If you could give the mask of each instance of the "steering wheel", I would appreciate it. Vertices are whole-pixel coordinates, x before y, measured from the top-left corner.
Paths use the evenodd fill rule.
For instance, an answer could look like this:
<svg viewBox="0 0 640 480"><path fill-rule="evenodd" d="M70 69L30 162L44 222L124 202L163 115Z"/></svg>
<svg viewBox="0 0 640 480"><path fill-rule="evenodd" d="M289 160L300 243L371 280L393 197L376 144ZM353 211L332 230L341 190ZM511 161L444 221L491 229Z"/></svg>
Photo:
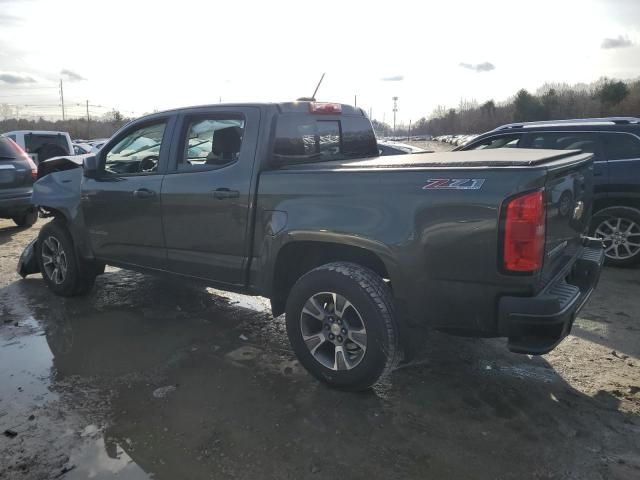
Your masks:
<svg viewBox="0 0 640 480"><path fill-rule="evenodd" d="M142 159L140 163L140 172L154 172L157 170L158 160L158 156L149 156Z"/></svg>

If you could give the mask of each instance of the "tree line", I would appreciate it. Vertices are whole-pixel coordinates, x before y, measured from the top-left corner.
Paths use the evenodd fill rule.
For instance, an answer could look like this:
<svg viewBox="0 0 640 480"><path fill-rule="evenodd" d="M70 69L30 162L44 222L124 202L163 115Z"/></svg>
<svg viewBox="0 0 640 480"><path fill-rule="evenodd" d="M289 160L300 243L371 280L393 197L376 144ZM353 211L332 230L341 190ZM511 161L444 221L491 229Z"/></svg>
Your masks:
<svg viewBox="0 0 640 480"><path fill-rule="evenodd" d="M0 133L18 130L44 130L70 132L72 139L87 139L108 138L126 123L131 120L122 115L119 111L114 110L98 118L93 119L79 118L53 121L42 118L36 119L20 119L4 117L0 122Z"/></svg>
<svg viewBox="0 0 640 480"><path fill-rule="evenodd" d="M481 104L474 100L461 100L457 108L439 106L427 117L423 117L411 125L401 124L395 130L396 136L482 133L508 123L517 122L612 116L640 116L640 79L628 81L602 78L590 84L569 85L564 83L547 83L533 93L521 88L514 96L502 102L489 100ZM86 118L52 121L41 118L33 120L10 118L9 110L0 106L0 133L15 130L44 130L67 131L75 139L107 138L128 121L119 111L114 110L99 118L87 120ZM394 134L391 125L373 119L372 124L378 136L389 136Z"/></svg>
<svg viewBox="0 0 640 480"><path fill-rule="evenodd" d="M593 83L572 85L561 83L547 83L533 93L521 88L514 96L503 102L487 101L481 104L473 100L462 100L457 108L437 107L428 118L424 117L411 125L411 135L430 135L482 133L508 123L579 118L618 116L640 116L640 79L628 81L603 78ZM373 120L374 129L379 136L392 135L392 129L389 125ZM409 126L404 124L396 129L396 135L405 136L409 134Z"/></svg>

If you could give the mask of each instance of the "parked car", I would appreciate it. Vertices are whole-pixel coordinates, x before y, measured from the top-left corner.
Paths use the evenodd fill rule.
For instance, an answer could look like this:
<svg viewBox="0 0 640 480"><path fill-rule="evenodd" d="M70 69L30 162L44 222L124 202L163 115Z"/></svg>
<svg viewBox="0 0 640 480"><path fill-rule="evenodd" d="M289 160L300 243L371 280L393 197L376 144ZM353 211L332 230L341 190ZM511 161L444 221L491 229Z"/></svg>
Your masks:
<svg viewBox="0 0 640 480"><path fill-rule="evenodd" d="M628 117L612 117L508 124L480 136L459 150L473 150L499 148L517 148L579 150L592 153L594 157L594 212L590 230L591 234L604 240L607 264L618 266L630 266L640 263L640 163L640 118Z"/></svg>
<svg viewBox="0 0 640 480"><path fill-rule="evenodd" d="M31 204L32 186L37 174L37 167L30 157L12 140L6 137L0 137L0 218L8 218L13 220L15 224L21 227L30 227L37 221L38 215L37 209Z"/></svg>
<svg viewBox="0 0 640 480"><path fill-rule="evenodd" d="M604 257L601 244L583 237L592 203L592 154L538 150L493 150L380 157L374 132L363 110L345 105L298 101L294 103L212 105L156 113L133 121L116 133L97 155L85 156L83 170L72 158L66 170L40 174L32 197L46 216L53 216L23 253L18 269L23 276L41 270L45 284L59 296L86 294L106 264L157 274L175 275L220 288L269 298L274 316L286 313L287 332L295 354L311 374L332 386L352 390L368 389L411 353L411 345L425 326L467 336L504 336L513 352L537 354L549 352L569 333L575 317L595 287ZM127 154L138 146L159 145L157 162L151 170ZM562 197L559 189L571 191L570 215L563 214L551 200ZM60 158L39 165L42 171L55 162L61 170ZM129 161L133 168L120 168Z"/></svg>
<svg viewBox="0 0 640 480"><path fill-rule="evenodd" d="M73 142L73 146L74 152L77 155L82 155L92 153L92 146L87 143L81 142Z"/></svg>
<svg viewBox="0 0 640 480"><path fill-rule="evenodd" d="M422 153L428 153L432 152L409 144L396 142L384 141L378 140L378 148L380 156L391 155L409 154Z"/></svg>
<svg viewBox="0 0 640 480"><path fill-rule="evenodd" d="M97 153L104 145L107 141L109 139L94 139L87 142L91 147L92 149L92 153Z"/></svg>
<svg viewBox="0 0 640 480"><path fill-rule="evenodd" d="M32 159L36 164L53 157L59 156L74 155L75 151L69 133L65 132L47 131L34 131L23 130L7 132L1 135L11 139L19 145Z"/></svg>

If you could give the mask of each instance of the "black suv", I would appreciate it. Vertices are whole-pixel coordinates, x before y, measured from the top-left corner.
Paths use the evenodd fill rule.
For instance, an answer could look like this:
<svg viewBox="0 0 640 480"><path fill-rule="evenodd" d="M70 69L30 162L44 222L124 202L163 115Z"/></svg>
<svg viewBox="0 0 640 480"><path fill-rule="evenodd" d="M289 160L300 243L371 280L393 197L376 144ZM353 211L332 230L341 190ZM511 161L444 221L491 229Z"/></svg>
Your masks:
<svg viewBox="0 0 640 480"><path fill-rule="evenodd" d="M37 175L37 167L28 155L11 139L0 136L0 218L11 218L19 227L29 227L37 221L38 216L36 208L31 203L32 187Z"/></svg>
<svg viewBox="0 0 640 480"><path fill-rule="evenodd" d="M604 239L608 265L628 266L640 263L640 118L628 117L609 117L572 120L549 121L508 124L481 135L471 142L455 150L468 150L506 148L557 149L563 150L576 149L594 153L595 201L590 231L592 235Z"/></svg>

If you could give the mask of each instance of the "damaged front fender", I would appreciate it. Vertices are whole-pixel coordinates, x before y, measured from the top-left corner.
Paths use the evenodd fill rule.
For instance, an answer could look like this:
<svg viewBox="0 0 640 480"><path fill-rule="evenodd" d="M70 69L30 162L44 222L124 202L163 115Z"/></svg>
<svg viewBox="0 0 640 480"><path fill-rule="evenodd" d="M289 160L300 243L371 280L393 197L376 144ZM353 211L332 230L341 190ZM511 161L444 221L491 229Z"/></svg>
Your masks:
<svg viewBox="0 0 640 480"><path fill-rule="evenodd" d="M64 216L68 221L73 222L79 214L81 184L83 176L83 170L79 168L74 169L54 172L47 175L37 181L33 186L32 203L47 211L55 210Z"/></svg>
<svg viewBox="0 0 640 480"><path fill-rule="evenodd" d="M52 173L57 172L75 169L82 169L84 158L91 154L86 155L55 157L51 158L39 163L37 175L38 179L40 179Z"/></svg>

